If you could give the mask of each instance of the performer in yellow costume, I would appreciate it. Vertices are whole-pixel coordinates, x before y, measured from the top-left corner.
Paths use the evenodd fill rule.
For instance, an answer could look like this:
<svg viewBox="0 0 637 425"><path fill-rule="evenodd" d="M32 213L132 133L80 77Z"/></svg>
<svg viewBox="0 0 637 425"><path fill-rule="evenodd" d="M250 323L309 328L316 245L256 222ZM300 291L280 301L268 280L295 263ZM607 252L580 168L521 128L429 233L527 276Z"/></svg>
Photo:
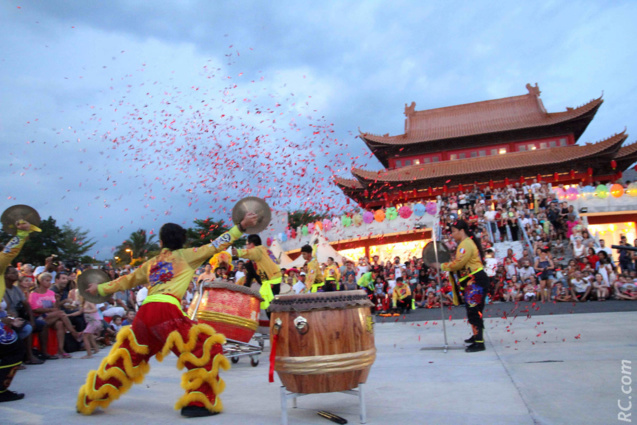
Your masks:
<svg viewBox="0 0 637 425"><path fill-rule="evenodd" d="M249 212L239 226L234 227L207 246L182 250L187 231L177 224L167 223L160 230L160 242L163 249L159 255L149 260L133 273L99 285L92 283L86 291L92 294L109 295L122 290L149 283L148 295L139 310L131 326L123 327L118 334L117 341L98 369L89 373L86 384L80 388L77 401L77 412L89 415L98 407L104 408L130 388L133 383L140 383L149 369L148 362L153 355L160 361L171 351L178 356L177 367L189 369L182 377L182 386L186 392L176 403L175 409L180 409L183 416L192 417L209 416L220 412L223 407L218 395L224 390L225 384L218 376L219 367L227 371L230 365L222 353L222 345L226 338L207 325L196 323L188 318L181 309L181 300L187 290L196 269L205 261L216 253L226 249L233 241L242 236L244 229L256 225L257 216Z"/></svg>
<svg viewBox="0 0 637 425"><path fill-rule="evenodd" d="M259 235L253 234L248 236L245 249L236 250L233 246L233 257L237 257L247 259L252 261L256 272L260 279L261 283L260 294L264 300L261 304L261 309L266 310L274 297L280 293L280 284L282 280L282 276L280 268L275 259L267 248L263 246Z"/></svg>
<svg viewBox="0 0 637 425"><path fill-rule="evenodd" d="M307 272L305 284L306 284L306 292L312 292L323 291L324 282L324 278L317 260L316 258L312 256L313 248L309 245L304 245L301 249L301 254L306 262Z"/></svg>
<svg viewBox="0 0 637 425"><path fill-rule="evenodd" d="M489 279L483 268L480 241L472 233L464 220L458 220L451 225L451 235L458 244L455 259L450 262L440 265L441 270L454 272L458 274L457 284L464 293L464 297L468 321L472 327L473 335L464 342L470 344L465 351L470 352L485 351L483 333L484 325L482 316L489 283Z"/></svg>
<svg viewBox="0 0 637 425"><path fill-rule="evenodd" d="M325 271L325 284L324 289L326 292L331 291L336 291L340 290L340 278L341 276L339 268L332 257L328 257L327 264Z"/></svg>
<svg viewBox="0 0 637 425"><path fill-rule="evenodd" d="M24 394L9 390L9 387L18 369L22 363L22 359L24 356L24 345L18 338L13 326L17 327L24 324L24 320L19 318L14 318L4 317L0 323L0 402L6 402L19 400L24 398ZM6 290L5 277L5 273L12 261L18 255L27 239L30 232L42 230L34 226L23 220L19 220L16 224L17 232L16 236L11 239L0 253L0 302L2 301Z"/></svg>
<svg viewBox="0 0 637 425"><path fill-rule="evenodd" d="M392 292L392 304L394 309L399 309L401 313L409 314L412 308L412 294L409 285L403 282L403 277L396 278L396 285Z"/></svg>

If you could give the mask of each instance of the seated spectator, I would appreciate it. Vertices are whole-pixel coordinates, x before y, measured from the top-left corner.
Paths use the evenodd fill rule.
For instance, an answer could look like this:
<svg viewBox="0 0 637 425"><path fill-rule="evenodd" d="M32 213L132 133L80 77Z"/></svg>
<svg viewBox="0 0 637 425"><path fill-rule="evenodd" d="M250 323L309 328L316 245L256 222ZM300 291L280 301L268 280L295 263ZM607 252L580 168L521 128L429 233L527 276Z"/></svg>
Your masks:
<svg viewBox="0 0 637 425"><path fill-rule="evenodd" d="M620 275L616 281L613 285L614 293L616 299L621 300L637 300L637 287L632 279L631 279L625 275Z"/></svg>
<svg viewBox="0 0 637 425"><path fill-rule="evenodd" d="M390 299L386 291L387 287L387 284L380 275L376 277L374 288L374 299L373 301L376 306L376 311L386 313L389 311L390 303Z"/></svg>
<svg viewBox="0 0 637 425"><path fill-rule="evenodd" d="M604 281L603 276L599 273L595 274L595 279L593 283L593 288L598 301L605 301L609 297L610 293L610 286Z"/></svg>
<svg viewBox="0 0 637 425"><path fill-rule="evenodd" d="M522 267L518 270L519 277L521 281L525 281L532 276L536 276L536 272L534 268L530 266L530 262L528 260L524 260L522 263Z"/></svg>
<svg viewBox="0 0 637 425"><path fill-rule="evenodd" d="M503 300L506 302L518 302L522 300L524 296L524 291L522 287L522 281L518 280L516 276L509 282L506 289L503 293Z"/></svg>
<svg viewBox="0 0 637 425"><path fill-rule="evenodd" d="M126 316L122 324L125 326L129 326L133 324L132 323L135 317L135 311L131 310L129 310L126 314Z"/></svg>
<svg viewBox="0 0 637 425"><path fill-rule="evenodd" d="M524 294L524 301L535 301L537 297L535 281L536 280L532 277L526 280L523 288Z"/></svg>
<svg viewBox="0 0 637 425"><path fill-rule="evenodd" d="M509 280L514 276L518 276L518 270L516 265L512 258L508 257L507 256L504 260L504 266L506 279Z"/></svg>
<svg viewBox="0 0 637 425"><path fill-rule="evenodd" d="M346 280L343 286L344 290L348 291L357 290L358 288L357 284L355 280L355 273L347 273L346 271Z"/></svg>
<svg viewBox="0 0 637 425"><path fill-rule="evenodd" d="M575 301L575 299L568 289L560 282L557 282L555 286L555 301L560 302L568 302Z"/></svg>
<svg viewBox="0 0 637 425"><path fill-rule="evenodd" d="M56 299L55 293L50 289L52 281L52 275L44 271L37 277L38 287L30 294L29 301L35 317L45 321L46 325L40 333L40 339L41 347L46 347L48 339L48 328L53 328L57 331L58 347L58 355L64 358L69 358L73 357L64 350L65 332L69 332L77 340L81 340L81 334L75 330L65 313L60 309L60 305ZM45 354L46 359L56 359L60 357Z"/></svg>
<svg viewBox="0 0 637 425"><path fill-rule="evenodd" d="M104 302L96 305L96 306L101 313L103 317L109 317L120 316L120 317L125 315L126 311L123 307L114 306L114 305L108 302Z"/></svg>
<svg viewBox="0 0 637 425"><path fill-rule="evenodd" d="M409 284L405 283L403 277L396 278L396 285L392 292L392 305L395 310L402 314L404 313L409 314L412 308L412 294L410 289Z"/></svg>
<svg viewBox="0 0 637 425"><path fill-rule="evenodd" d="M110 327L113 331L115 335L117 334L122 327L122 317L120 316L113 316L113 318L110 324Z"/></svg>
<svg viewBox="0 0 637 425"><path fill-rule="evenodd" d="M587 253L586 248L582 243L582 238L578 236L575 239L573 247L573 257L577 259L581 258L586 257Z"/></svg>
<svg viewBox="0 0 637 425"><path fill-rule="evenodd" d="M598 271L597 270L599 260L599 256L596 253L594 248L590 246L587 250L587 256L586 258L592 270Z"/></svg>
<svg viewBox="0 0 637 425"><path fill-rule="evenodd" d="M426 306L424 306L428 309L435 308L440 308L440 304L439 299L435 294L434 292L429 292L427 295L426 302Z"/></svg>
<svg viewBox="0 0 637 425"><path fill-rule="evenodd" d="M584 302L588 300L592 290L592 286L590 282L583 278L581 271L576 271L570 281L571 292L574 298L580 302Z"/></svg>
<svg viewBox="0 0 637 425"><path fill-rule="evenodd" d="M418 308L424 308L426 304L427 300L426 301L427 296L425 288L422 284L418 283L414 291L413 296L415 302L415 306Z"/></svg>

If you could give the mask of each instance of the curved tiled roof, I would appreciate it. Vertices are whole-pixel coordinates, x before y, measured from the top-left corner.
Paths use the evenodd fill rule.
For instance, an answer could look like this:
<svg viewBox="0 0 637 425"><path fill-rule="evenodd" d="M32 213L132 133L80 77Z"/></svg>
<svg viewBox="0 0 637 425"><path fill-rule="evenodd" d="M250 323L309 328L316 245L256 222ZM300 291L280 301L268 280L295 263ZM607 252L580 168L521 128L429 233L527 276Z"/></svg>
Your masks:
<svg viewBox="0 0 637 425"><path fill-rule="evenodd" d="M355 179L348 179L340 177L335 177L335 183L340 186L347 189L363 189L363 187L359 181Z"/></svg>
<svg viewBox="0 0 637 425"><path fill-rule="evenodd" d="M617 154L615 158L619 159L630 156L634 156L635 153L637 153L637 142L627 145L621 147Z"/></svg>
<svg viewBox="0 0 637 425"><path fill-rule="evenodd" d="M568 163L580 159L618 151L619 147L628 136L625 131L593 144L566 146L532 151L511 153L482 157L425 164L419 164L401 168L376 172L359 169L352 169L352 173L362 182L371 181L382 183L387 182L409 182L463 175L479 174L505 170L510 170Z"/></svg>
<svg viewBox="0 0 637 425"><path fill-rule="evenodd" d="M595 113L603 101L601 97L593 100L577 108L567 108L565 112L547 113L537 93L531 92L525 95L420 111L414 111L407 114L409 126L405 134L394 136L385 135L381 136L368 133L361 133L360 137L368 144L381 145L402 145L457 138L492 133L553 125L576 119L591 112Z"/></svg>

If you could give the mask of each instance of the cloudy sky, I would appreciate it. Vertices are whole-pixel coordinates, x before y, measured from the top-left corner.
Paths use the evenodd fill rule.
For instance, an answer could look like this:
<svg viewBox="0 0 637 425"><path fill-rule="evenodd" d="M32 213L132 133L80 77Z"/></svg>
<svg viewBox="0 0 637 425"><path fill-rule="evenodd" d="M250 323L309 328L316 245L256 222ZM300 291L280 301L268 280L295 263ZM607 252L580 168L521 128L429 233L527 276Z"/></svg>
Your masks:
<svg viewBox="0 0 637 425"><path fill-rule="evenodd" d="M234 201L247 195L262 196L277 209L309 208L337 213L348 208L343 195L330 183L333 175L348 176L350 167L381 168L357 137L358 131L397 134L404 132L404 104L415 101L417 110L524 94L526 83L539 83L546 109L555 112L582 104L603 94L605 102L579 143L598 141L627 128L634 143L637 78L636 30L637 3L633 1L441 2L427 1L357 2L169 1L113 0L108 2L4 0L0 5L0 145L1 209L17 203L32 205L44 216L87 229L98 243L92 254L104 259L133 231L142 228L155 232L167 220L190 226L195 218L227 219Z"/></svg>

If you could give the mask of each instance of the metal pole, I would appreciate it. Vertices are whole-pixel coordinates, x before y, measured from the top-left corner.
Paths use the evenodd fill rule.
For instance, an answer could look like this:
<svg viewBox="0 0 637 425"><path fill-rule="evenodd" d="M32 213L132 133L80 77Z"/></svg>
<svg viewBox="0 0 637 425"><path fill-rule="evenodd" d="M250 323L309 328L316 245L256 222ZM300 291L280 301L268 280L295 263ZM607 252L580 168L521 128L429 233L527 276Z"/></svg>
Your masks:
<svg viewBox="0 0 637 425"><path fill-rule="evenodd" d="M437 273L437 281L439 289L439 298L441 315L441 319L443 327L444 341L444 351L446 354L448 347L448 343L445 318L443 296L443 289L441 283L440 275L442 271L439 269ZM440 213L437 200L436 205L437 211L434 217L434 224L432 228L432 233L434 244L434 251L436 263L439 263L438 253L437 246L437 232L440 227L439 221Z"/></svg>

